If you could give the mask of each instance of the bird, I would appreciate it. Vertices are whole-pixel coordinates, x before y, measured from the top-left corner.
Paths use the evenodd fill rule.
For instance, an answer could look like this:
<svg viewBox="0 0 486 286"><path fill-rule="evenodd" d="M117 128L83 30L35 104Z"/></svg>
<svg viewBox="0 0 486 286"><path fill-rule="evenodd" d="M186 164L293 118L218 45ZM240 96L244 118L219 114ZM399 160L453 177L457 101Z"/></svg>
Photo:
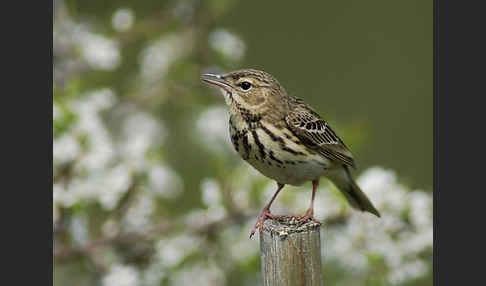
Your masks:
<svg viewBox="0 0 486 286"><path fill-rule="evenodd" d="M271 214L270 208L275 199L285 185L299 186L307 182L312 181L312 195L310 205L304 215L298 217L300 223L311 220L320 224L314 217L314 199L321 177L327 178L338 188L353 208L373 214L380 218L380 214L370 200L353 179L350 169L356 167L352 153L328 123L311 107L300 98L289 95L275 77L266 72L255 69L243 69L223 74L201 74L201 81L219 88L229 109L229 132L232 144L236 152L248 163L265 176L276 181L277 189L270 200L263 208L250 234L250 239L258 228L261 232L266 219L277 219L281 217Z"/></svg>

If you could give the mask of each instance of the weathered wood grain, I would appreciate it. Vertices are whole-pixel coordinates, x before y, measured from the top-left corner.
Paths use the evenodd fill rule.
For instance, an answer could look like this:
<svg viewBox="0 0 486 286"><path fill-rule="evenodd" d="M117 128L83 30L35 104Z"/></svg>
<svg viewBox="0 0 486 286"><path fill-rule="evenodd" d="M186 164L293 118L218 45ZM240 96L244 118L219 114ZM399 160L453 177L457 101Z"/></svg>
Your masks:
<svg viewBox="0 0 486 286"><path fill-rule="evenodd" d="M260 233L260 244L261 262L263 281L263 285L268 286L289 286L291 285L322 286L321 261L320 228L320 224L310 221L298 227L296 218L285 217L279 220L275 220L267 219L264 224L264 228Z"/></svg>

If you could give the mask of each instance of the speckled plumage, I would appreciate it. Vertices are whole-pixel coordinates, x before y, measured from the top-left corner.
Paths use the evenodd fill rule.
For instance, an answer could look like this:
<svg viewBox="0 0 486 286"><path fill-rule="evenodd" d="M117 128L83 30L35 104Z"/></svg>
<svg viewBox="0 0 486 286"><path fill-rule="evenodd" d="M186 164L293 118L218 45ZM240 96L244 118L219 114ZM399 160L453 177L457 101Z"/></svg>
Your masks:
<svg viewBox="0 0 486 286"><path fill-rule="evenodd" d="M355 183L349 173L349 167L355 167L353 156L343 142L327 123L309 106L300 98L289 96L276 79L266 72L250 69L246 69L229 73L224 75L203 75L203 81L220 87L230 111L229 130L233 146L240 156L256 169L264 175L277 181L279 189L262 213L262 217L270 216L269 208L276 195L285 184L300 185L308 181L314 182L313 197L320 177L327 177L340 189L353 207L379 215L377 211L366 196ZM312 218L313 212L312 202L305 219Z"/></svg>

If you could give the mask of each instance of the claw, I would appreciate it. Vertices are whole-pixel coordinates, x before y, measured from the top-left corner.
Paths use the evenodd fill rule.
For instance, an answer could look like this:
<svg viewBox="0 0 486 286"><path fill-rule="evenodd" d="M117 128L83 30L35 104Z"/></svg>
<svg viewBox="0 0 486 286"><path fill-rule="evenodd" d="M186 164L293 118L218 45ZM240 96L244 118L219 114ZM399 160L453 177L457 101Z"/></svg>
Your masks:
<svg viewBox="0 0 486 286"><path fill-rule="evenodd" d="M298 226L300 226L306 222L310 220L316 223L321 224L318 220L314 218L313 213L313 211L307 211L304 216L297 217L299 221Z"/></svg>
<svg viewBox="0 0 486 286"><path fill-rule="evenodd" d="M270 209L263 209L261 214L260 215L257 219L257 221L254 226L250 232L249 238L251 239L252 237L255 233L258 228L261 232L263 230L264 222L265 220L269 218L272 219L278 219L282 217L280 216L276 216L271 214L269 210Z"/></svg>

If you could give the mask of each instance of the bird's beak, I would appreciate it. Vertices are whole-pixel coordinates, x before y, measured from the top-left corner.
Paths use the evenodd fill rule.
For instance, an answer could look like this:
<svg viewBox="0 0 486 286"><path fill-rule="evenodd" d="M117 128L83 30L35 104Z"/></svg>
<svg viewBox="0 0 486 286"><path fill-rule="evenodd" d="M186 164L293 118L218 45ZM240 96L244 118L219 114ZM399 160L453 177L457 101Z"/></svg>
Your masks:
<svg viewBox="0 0 486 286"><path fill-rule="evenodd" d="M202 74L201 79L205 82L212 85L215 85L224 89L229 92L232 88L231 84L223 78L223 76L215 74Z"/></svg>

